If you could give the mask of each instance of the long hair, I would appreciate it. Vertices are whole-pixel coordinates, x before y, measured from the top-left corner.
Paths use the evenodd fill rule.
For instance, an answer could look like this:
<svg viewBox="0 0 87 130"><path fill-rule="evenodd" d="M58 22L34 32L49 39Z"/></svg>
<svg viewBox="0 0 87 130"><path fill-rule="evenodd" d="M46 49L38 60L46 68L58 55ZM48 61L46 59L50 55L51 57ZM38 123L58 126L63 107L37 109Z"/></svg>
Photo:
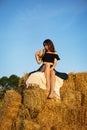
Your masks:
<svg viewBox="0 0 87 130"><path fill-rule="evenodd" d="M50 39L46 39L43 43L43 46L47 45L49 49L51 52L55 52L55 48L53 43Z"/></svg>

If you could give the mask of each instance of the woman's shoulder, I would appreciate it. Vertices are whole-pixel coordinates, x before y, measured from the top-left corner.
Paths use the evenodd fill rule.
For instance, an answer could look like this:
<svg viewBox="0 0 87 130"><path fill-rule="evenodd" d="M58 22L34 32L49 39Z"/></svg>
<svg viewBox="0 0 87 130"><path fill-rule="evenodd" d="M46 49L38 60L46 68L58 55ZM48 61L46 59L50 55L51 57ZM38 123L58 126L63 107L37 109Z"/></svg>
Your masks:
<svg viewBox="0 0 87 130"><path fill-rule="evenodd" d="M54 53L54 57L58 60L60 60L58 53L58 52L55 51Z"/></svg>
<svg viewBox="0 0 87 130"><path fill-rule="evenodd" d="M54 54L52 55L57 54L58 56L58 52L54 51L56 52L48 52L45 54Z"/></svg>
<svg viewBox="0 0 87 130"><path fill-rule="evenodd" d="M56 51L53 53L58 55L58 52Z"/></svg>

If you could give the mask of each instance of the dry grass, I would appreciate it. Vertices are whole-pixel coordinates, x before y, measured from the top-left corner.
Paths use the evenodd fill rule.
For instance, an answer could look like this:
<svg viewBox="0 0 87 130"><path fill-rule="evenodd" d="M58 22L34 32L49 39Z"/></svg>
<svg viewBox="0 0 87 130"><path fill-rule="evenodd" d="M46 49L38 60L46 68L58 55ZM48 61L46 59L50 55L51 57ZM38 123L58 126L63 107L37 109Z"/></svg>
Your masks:
<svg viewBox="0 0 87 130"><path fill-rule="evenodd" d="M60 90L60 94L61 98L60 100L52 99L53 100L47 99L47 97L48 93L46 91L35 86L33 86L27 89L23 89L22 95L21 95L14 91L7 91L5 95L3 104L3 108L0 114L0 130L86 130L87 128L87 74L86 72L84 73L69 73L69 76L68 80L65 80L63 85ZM23 98L22 103L21 101L21 97ZM21 104L21 108L20 106Z"/></svg>

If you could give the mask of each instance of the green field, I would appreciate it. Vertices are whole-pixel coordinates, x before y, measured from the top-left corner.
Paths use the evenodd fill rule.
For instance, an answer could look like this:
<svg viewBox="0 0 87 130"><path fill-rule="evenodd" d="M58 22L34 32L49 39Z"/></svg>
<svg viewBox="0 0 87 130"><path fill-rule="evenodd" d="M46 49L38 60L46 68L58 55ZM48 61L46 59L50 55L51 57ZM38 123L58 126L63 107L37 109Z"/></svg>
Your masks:
<svg viewBox="0 0 87 130"><path fill-rule="evenodd" d="M0 100L0 111L2 107L2 100Z"/></svg>

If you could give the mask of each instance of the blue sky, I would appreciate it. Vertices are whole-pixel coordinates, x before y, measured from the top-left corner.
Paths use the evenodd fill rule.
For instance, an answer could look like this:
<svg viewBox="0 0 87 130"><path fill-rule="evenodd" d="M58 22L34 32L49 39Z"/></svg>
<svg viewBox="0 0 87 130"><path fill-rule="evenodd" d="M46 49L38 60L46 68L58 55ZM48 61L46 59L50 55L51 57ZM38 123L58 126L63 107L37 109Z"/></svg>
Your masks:
<svg viewBox="0 0 87 130"><path fill-rule="evenodd" d="M58 63L56 67L57 70L61 72L86 72L87 70L87 57L86 59L87 51L87 0L0 0L0 77L4 76L8 76L8 77L13 74L15 74L21 77L22 75L26 73L34 70L41 66L37 64L35 58L35 53L38 49L42 49L43 47L43 41L48 38L52 40L54 42L55 48L59 55L61 59Z"/></svg>

